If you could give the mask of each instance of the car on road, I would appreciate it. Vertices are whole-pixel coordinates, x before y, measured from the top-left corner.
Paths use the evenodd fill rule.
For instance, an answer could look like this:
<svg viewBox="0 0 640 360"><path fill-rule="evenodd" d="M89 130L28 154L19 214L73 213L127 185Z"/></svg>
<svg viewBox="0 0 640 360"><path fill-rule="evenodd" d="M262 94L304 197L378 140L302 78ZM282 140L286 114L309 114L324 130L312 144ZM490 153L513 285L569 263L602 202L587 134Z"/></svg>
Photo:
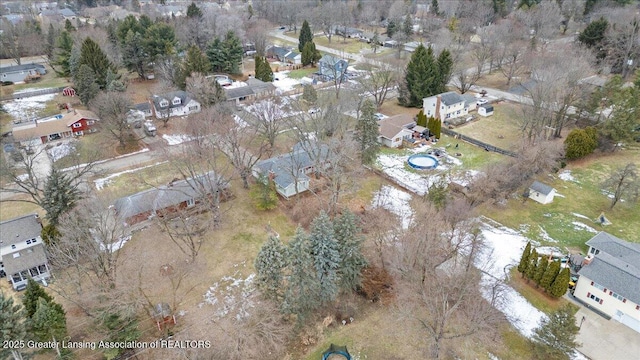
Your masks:
<svg viewBox="0 0 640 360"><path fill-rule="evenodd" d="M477 105L480 106L488 103L488 100L486 99L478 99L477 101Z"/></svg>
<svg viewBox="0 0 640 360"><path fill-rule="evenodd" d="M381 113L375 113L374 116L374 117L379 121L384 119L389 117Z"/></svg>

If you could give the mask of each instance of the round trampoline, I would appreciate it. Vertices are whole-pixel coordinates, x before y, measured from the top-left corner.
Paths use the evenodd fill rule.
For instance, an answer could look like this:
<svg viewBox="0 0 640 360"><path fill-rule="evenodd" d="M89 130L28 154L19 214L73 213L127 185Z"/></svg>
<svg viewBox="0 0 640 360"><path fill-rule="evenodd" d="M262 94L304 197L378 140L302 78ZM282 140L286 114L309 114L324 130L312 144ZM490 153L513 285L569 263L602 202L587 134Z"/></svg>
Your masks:
<svg viewBox="0 0 640 360"><path fill-rule="evenodd" d="M439 164L438 160L434 157L430 155L424 154L416 154L409 157L407 161L410 166L415 169L435 169Z"/></svg>

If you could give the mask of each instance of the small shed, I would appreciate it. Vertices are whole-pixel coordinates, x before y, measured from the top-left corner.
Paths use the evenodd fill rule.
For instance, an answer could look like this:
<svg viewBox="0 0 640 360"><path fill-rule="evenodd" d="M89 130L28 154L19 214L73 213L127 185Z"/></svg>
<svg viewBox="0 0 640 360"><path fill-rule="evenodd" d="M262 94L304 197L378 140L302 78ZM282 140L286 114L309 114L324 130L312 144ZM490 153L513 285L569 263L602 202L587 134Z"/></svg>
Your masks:
<svg viewBox="0 0 640 360"><path fill-rule="evenodd" d="M556 190L550 186L537 181L534 181L530 186L528 190L528 196L529 198L538 202L542 204L547 204L552 202L554 197L556 193Z"/></svg>
<svg viewBox="0 0 640 360"><path fill-rule="evenodd" d="M493 115L494 111L494 107L492 105L488 104L485 104L478 107L477 111L480 116L487 117Z"/></svg>

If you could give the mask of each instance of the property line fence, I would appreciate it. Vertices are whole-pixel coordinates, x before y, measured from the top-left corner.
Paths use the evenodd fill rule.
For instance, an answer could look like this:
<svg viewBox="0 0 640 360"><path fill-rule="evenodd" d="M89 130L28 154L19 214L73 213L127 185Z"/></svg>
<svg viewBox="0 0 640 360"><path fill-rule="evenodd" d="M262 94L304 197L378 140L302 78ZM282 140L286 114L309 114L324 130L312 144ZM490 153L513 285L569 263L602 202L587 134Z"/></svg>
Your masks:
<svg viewBox="0 0 640 360"><path fill-rule="evenodd" d="M449 129L443 128L441 130L442 133L480 147L484 148L485 150L495 152L504 155L512 157L517 157L517 154L511 151L506 150L470 137L464 135Z"/></svg>
<svg viewBox="0 0 640 360"><path fill-rule="evenodd" d="M48 94L61 92L65 87L58 87L56 88L52 88L29 91L16 93L9 95L1 96L0 101L19 99L31 97L35 96Z"/></svg>

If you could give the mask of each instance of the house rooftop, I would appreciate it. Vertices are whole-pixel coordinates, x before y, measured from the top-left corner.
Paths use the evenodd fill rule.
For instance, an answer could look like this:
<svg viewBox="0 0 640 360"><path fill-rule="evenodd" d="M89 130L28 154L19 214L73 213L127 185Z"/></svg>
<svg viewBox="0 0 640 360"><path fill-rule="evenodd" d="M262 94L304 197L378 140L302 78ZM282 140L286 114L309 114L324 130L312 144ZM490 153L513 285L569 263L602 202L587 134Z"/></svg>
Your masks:
<svg viewBox="0 0 640 360"><path fill-rule="evenodd" d="M601 252L605 252L615 257L617 257L626 261L633 262L640 264L640 244L627 242L612 235L606 232L600 232L584 244L588 245L597 249Z"/></svg>
<svg viewBox="0 0 640 360"><path fill-rule="evenodd" d="M494 110L494 109L493 105L487 104L485 104L478 107L484 108L487 112L495 111Z"/></svg>
<svg viewBox="0 0 640 360"><path fill-rule="evenodd" d="M172 108L186 105L191 99L190 95L187 92L180 90L176 91L169 92L161 95L154 95L152 99L156 108ZM167 100L169 104L167 107L160 106L161 99ZM181 99L179 104L173 104L173 99L177 98Z"/></svg>
<svg viewBox="0 0 640 360"><path fill-rule="evenodd" d="M0 222L0 246L8 246L27 240L41 236L42 227L39 218L37 214L31 214L20 217Z"/></svg>
<svg viewBox="0 0 640 360"><path fill-rule="evenodd" d="M449 106L460 103L465 101L463 97L460 95L454 92L447 92L439 95L441 99L441 101L444 105Z"/></svg>
<svg viewBox="0 0 640 360"><path fill-rule="evenodd" d="M544 195L548 195L549 194L554 190L552 187L537 181L534 181L529 188Z"/></svg>
<svg viewBox="0 0 640 360"><path fill-rule="evenodd" d="M406 128L411 125L415 125L414 116L407 114L402 114L380 120L378 123L380 126L379 130L381 135L385 138L392 140L401 130Z"/></svg>
<svg viewBox="0 0 640 360"><path fill-rule="evenodd" d="M255 166L259 170L261 174L267 175L273 173L273 181L281 187L286 188L295 182L295 178L296 172L298 180L308 180L308 176L304 173L304 169L315 164L313 157L299 144L296 144L291 152L267 159L258 162ZM319 149L318 157L326 157L329 148L325 145L321 145Z"/></svg>
<svg viewBox="0 0 640 360"><path fill-rule="evenodd" d="M636 253L630 260L634 262L628 262L620 258L602 251L593 258L590 263L582 267L578 274L587 278L621 295L637 304L640 304L640 253Z"/></svg>
<svg viewBox="0 0 640 360"><path fill-rule="evenodd" d="M36 246L32 246L29 248L30 252L24 251L20 251L21 256L15 258L12 256L5 256L2 260L7 271L7 272L11 273L29 269L43 264L47 263L47 259L44 247L40 241Z"/></svg>
<svg viewBox="0 0 640 360"><path fill-rule="evenodd" d="M6 73L20 71L30 70L38 68L39 69L45 69L44 65L40 64L33 63L31 64L14 65L12 66L0 67L0 73Z"/></svg>

